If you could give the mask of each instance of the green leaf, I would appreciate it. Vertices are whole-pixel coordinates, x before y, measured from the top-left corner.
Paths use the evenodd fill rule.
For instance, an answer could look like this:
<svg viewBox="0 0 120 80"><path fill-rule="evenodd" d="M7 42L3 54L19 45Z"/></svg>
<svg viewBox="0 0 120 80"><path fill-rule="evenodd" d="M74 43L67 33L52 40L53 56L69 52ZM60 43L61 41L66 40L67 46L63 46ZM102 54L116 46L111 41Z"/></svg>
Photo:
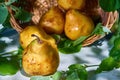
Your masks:
<svg viewBox="0 0 120 80"><path fill-rule="evenodd" d="M81 43L80 43L83 40L83 38L77 40L75 42L65 37L61 37L61 39L60 42L58 43L58 49L61 52L66 54L72 54L73 53L79 52L81 49L82 46L81 46ZM78 41L78 40L80 40ZM80 41L80 42L79 42Z"/></svg>
<svg viewBox="0 0 120 80"><path fill-rule="evenodd" d="M113 58L114 58L115 61L120 62L120 49L118 49L115 47L114 46L111 50L109 55Z"/></svg>
<svg viewBox="0 0 120 80"><path fill-rule="evenodd" d="M117 34L118 32L120 36L120 21L116 21L116 28Z"/></svg>
<svg viewBox="0 0 120 80"><path fill-rule="evenodd" d="M12 28L12 27L9 20L10 20L10 14L9 14L6 19L2 25L5 27L3 28Z"/></svg>
<svg viewBox="0 0 120 80"><path fill-rule="evenodd" d="M55 74L48 76L33 76L29 79L32 80L63 80L62 77L63 73L59 71L58 70Z"/></svg>
<svg viewBox="0 0 120 80"><path fill-rule="evenodd" d="M0 3L4 2L4 0L0 0Z"/></svg>
<svg viewBox="0 0 120 80"><path fill-rule="evenodd" d="M12 5L12 9L15 10L15 18L20 20L24 23L29 22L31 20L32 16L32 14L20 8L18 8L14 6L14 8Z"/></svg>
<svg viewBox="0 0 120 80"><path fill-rule="evenodd" d="M0 24L3 24L7 18L8 14L8 12L7 8L4 4L0 4Z"/></svg>
<svg viewBox="0 0 120 80"><path fill-rule="evenodd" d="M58 47L59 51L65 54L72 54L80 51L82 46L83 45L79 45L75 46L71 46L67 47L67 46L62 47Z"/></svg>
<svg viewBox="0 0 120 80"><path fill-rule="evenodd" d="M50 77L52 76L33 76L29 79L32 80L54 80Z"/></svg>
<svg viewBox="0 0 120 80"><path fill-rule="evenodd" d="M66 47L71 47L73 43L73 41L68 39L66 39L64 45Z"/></svg>
<svg viewBox="0 0 120 80"><path fill-rule="evenodd" d="M104 33L102 23L98 23L96 26L96 27L92 33L91 35L95 34L100 35L105 35L105 31Z"/></svg>
<svg viewBox="0 0 120 80"><path fill-rule="evenodd" d="M119 37L115 39L114 43L114 47L117 47L115 48L120 49L120 35Z"/></svg>
<svg viewBox="0 0 120 80"><path fill-rule="evenodd" d="M73 46L75 46L80 44L89 36L83 36L77 39L78 40L73 41Z"/></svg>
<svg viewBox="0 0 120 80"><path fill-rule="evenodd" d="M51 76L53 80L60 80L62 76L62 72L58 71L53 75Z"/></svg>
<svg viewBox="0 0 120 80"><path fill-rule="evenodd" d="M1 58L0 61L0 75L12 75L16 73L19 69L19 67L16 61L8 60L4 58Z"/></svg>
<svg viewBox="0 0 120 80"><path fill-rule="evenodd" d="M120 15L120 9L117 10L119 14ZM119 22L120 20L120 16L119 17Z"/></svg>
<svg viewBox="0 0 120 80"><path fill-rule="evenodd" d="M75 69L84 69L86 68L82 65L78 64L73 64L68 67L70 70Z"/></svg>
<svg viewBox="0 0 120 80"><path fill-rule="evenodd" d="M120 36L114 40L114 46L111 50L109 55L115 59L115 61L120 62Z"/></svg>
<svg viewBox="0 0 120 80"><path fill-rule="evenodd" d="M108 71L113 70L116 66L116 61L111 57L107 57L109 58L106 58L103 60L102 61L98 68L97 68L96 72L99 73L103 71Z"/></svg>
<svg viewBox="0 0 120 80"><path fill-rule="evenodd" d="M18 49L18 54L22 54L23 50L24 50L21 45L20 45Z"/></svg>
<svg viewBox="0 0 120 80"><path fill-rule="evenodd" d="M114 11L120 8L120 0L99 0L99 3L101 7L104 11L109 11L107 12Z"/></svg>
<svg viewBox="0 0 120 80"><path fill-rule="evenodd" d="M115 40L120 37L120 22L117 20L113 26L112 29L113 34L112 35L110 41L109 39L109 44L112 45L114 45L114 42L118 43L115 41Z"/></svg>
<svg viewBox="0 0 120 80"><path fill-rule="evenodd" d="M0 53L1 53L4 51L7 45L5 42L6 41L0 41ZM0 55L1 55L2 54L0 54Z"/></svg>
<svg viewBox="0 0 120 80"><path fill-rule="evenodd" d="M79 64L74 64L69 66L69 70L67 71L67 75L66 80L87 80L88 76L88 74L85 67Z"/></svg>
<svg viewBox="0 0 120 80"><path fill-rule="evenodd" d="M4 52L0 53L0 75L12 75L16 73L20 68L21 67L20 64L21 66L20 60L21 62L22 56L23 55L19 53L22 52L19 50L21 49L17 50L16 50L8 52ZM2 50L2 47L3 47L3 50L4 50L4 47L3 46L4 46L5 45L0 45L2 46L1 48ZM1 42L2 44L5 42ZM20 55L21 57L19 57Z"/></svg>
<svg viewBox="0 0 120 80"><path fill-rule="evenodd" d="M4 3L7 5L10 5L15 2L19 0L7 0L9 1Z"/></svg>
<svg viewBox="0 0 120 80"><path fill-rule="evenodd" d="M67 76L66 80L81 80L78 75L77 72L76 70L76 72L72 72L71 74Z"/></svg>
<svg viewBox="0 0 120 80"><path fill-rule="evenodd" d="M114 31L119 31L118 28L119 30L118 26L119 28L119 20L117 19L113 25L111 29L111 31L117 33Z"/></svg>
<svg viewBox="0 0 120 80"><path fill-rule="evenodd" d="M61 38L61 36L57 34L52 34L51 36L57 41L59 41Z"/></svg>

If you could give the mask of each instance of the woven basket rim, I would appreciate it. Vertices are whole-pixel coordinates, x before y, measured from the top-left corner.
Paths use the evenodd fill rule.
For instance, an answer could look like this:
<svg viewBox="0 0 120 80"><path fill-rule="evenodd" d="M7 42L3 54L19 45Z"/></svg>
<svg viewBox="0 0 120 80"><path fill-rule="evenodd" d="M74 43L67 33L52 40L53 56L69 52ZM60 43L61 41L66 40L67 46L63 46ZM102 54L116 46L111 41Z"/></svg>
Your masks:
<svg viewBox="0 0 120 80"><path fill-rule="evenodd" d="M108 27L106 28L111 29L114 24L116 21L118 17L118 12L117 11L111 12L105 12L100 8L100 11L104 12L101 14L101 16L104 17L102 18L106 20L102 22L103 27ZM88 38L84 41L83 42L82 46L87 46L102 38L106 35L102 35L96 34L98 35L94 34L94 35Z"/></svg>
<svg viewBox="0 0 120 80"><path fill-rule="evenodd" d="M111 12L105 12L100 8L97 10L101 13L100 16L101 16L103 20L102 21L103 26L109 28L107 29L111 29L116 20L117 20L118 16L119 16L117 11ZM9 6L8 9L9 12L11 17L10 18L10 22L12 26L18 33L22 32L23 28L21 28L19 24L14 17L12 10ZM90 45L96 41L102 38L103 37L105 36L99 35L93 34L95 35L93 35L89 37L85 40L82 42L82 46L84 47Z"/></svg>

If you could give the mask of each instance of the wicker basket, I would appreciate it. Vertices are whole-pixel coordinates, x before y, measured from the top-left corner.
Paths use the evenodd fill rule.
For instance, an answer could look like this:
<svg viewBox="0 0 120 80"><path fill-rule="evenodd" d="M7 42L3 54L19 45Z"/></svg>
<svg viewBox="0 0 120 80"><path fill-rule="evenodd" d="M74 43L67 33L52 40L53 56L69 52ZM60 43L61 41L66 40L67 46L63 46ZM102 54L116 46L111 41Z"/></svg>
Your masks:
<svg viewBox="0 0 120 80"><path fill-rule="evenodd" d="M35 15L32 17L32 19L33 24L35 24L37 25L38 24L41 17L46 11L48 11L49 8L53 6L57 6L57 1L55 0L22 0L24 1L25 1L29 4L28 5L24 5L20 4L18 5L22 5L25 9ZM94 1L88 0L86 0L88 6L86 6L86 10L89 6L90 11L91 10L95 10L95 12L99 13L99 14L101 17L103 26L107 27L107 28L111 29L113 25L118 17L118 15L117 11L113 12L105 12L100 8L98 4L98 0L92 0ZM13 11L9 8L11 7L8 7L9 12L11 15L10 22L12 26L17 32L21 32L23 29L21 26L21 24L17 22L13 15ZM105 36L98 35L94 35L92 36L91 36L84 41L83 42L82 46L87 46L93 43L103 37ZM21 2L23 1L21 0Z"/></svg>

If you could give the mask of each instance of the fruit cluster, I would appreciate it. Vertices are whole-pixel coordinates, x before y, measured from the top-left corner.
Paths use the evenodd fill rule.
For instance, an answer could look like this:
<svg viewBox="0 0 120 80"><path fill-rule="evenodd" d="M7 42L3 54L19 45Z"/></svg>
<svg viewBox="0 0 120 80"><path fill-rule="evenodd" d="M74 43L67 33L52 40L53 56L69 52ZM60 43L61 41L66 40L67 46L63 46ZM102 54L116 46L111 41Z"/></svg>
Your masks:
<svg viewBox="0 0 120 80"><path fill-rule="evenodd" d="M39 24L39 25L28 26L24 28L24 29L20 34L20 43L23 48L24 48L22 62L23 68L26 73L30 75L49 75L55 73L59 65L59 56L56 42L54 38L49 35L50 34L64 34L71 40L75 40L82 36L88 36L94 29L94 23L91 17L85 14L87 13L82 12L86 4L86 0L57 0L58 4L58 6L54 6L49 9L41 18Z"/></svg>
<svg viewBox="0 0 120 80"><path fill-rule="evenodd" d="M84 7L86 2L84 1L86 0L58 0L58 7L54 6L49 9L48 12L45 13L42 17L40 21L40 27L42 27L45 31L46 33L51 34L51 33L56 34L60 34L65 33L65 34L69 39L74 40L75 40L82 36L86 36L90 34L91 34L91 33L94 29L94 24L92 19L87 14L82 11L82 10Z"/></svg>

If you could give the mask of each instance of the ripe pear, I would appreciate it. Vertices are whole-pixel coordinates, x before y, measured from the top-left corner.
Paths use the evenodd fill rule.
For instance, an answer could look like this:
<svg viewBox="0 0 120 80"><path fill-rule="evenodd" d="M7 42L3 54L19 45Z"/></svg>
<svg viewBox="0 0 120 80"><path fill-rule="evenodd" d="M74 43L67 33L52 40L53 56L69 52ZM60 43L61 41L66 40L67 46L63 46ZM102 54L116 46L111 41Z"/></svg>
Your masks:
<svg viewBox="0 0 120 80"><path fill-rule="evenodd" d="M59 6L66 10L73 9L77 9L81 10L85 5L85 0L57 0Z"/></svg>
<svg viewBox="0 0 120 80"><path fill-rule="evenodd" d="M66 14L65 29L65 34L69 39L74 40L75 40L82 36L88 36L90 33L91 35L91 33L94 29L94 24L91 18L82 13L81 13L76 10L70 9L72 10L69 10Z"/></svg>
<svg viewBox="0 0 120 80"><path fill-rule="evenodd" d="M38 26L29 26L25 27L25 28L20 34L20 42L21 46L25 49L30 43L32 41L36 38L35 37L31 37L32 34L34 34L41 38L42 39L51 43L51 44L55 44L55 42L54 37L53 39L50 35L46 34L46 32L41 28L36 27Z"/></svg>
<svg viewBox="0 0 120 80"><path fill-rule="evenodd" d="M40 39L36 39L32 41L27 47L24 51L23 54L22 63L23 69L27 74L32 75L50 75L56 72L57 69L59 65L59 56L58 52L57 47L55 47L48 42L45 41Z"/></svg>
<svg viewBox="0 0 120 80"><path fill-rule="evenodd" d="M64 20L65 22L64 18L64 14L63 13L58 7L55 6L51 8L48 10L49 11L45 13L42 17L40 21L40 26L38 27L42 27L45 31L46 33L51 34L51 33L60 34L64 31Z"/></svg>

